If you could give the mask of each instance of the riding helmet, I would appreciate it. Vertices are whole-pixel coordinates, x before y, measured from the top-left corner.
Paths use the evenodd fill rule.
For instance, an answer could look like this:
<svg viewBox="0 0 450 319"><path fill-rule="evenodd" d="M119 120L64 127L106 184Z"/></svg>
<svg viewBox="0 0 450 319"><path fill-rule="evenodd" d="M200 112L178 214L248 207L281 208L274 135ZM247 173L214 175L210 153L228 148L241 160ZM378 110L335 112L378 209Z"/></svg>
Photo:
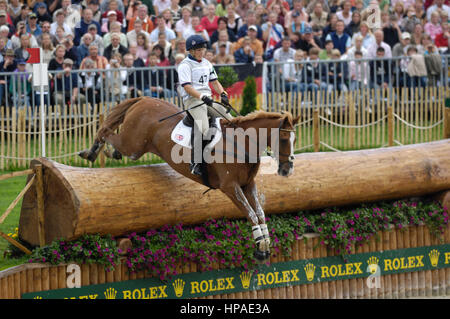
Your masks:
<svg viewBox="0 0 450 319"><path fill-rule="evenodd" d="M207 42L202 36L198 35L191 35L186 41L186 50L194 50L200 48L206 48Z"/></svg>

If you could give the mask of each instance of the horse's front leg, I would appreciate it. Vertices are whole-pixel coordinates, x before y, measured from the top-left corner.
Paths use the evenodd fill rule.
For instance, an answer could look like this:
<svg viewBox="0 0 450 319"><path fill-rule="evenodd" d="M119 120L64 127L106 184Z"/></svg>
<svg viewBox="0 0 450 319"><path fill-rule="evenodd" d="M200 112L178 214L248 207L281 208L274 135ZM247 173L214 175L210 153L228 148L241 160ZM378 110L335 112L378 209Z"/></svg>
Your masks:
<svg viewBox="0 0 450 319"><path fill-rule="evenodd" d="M255 211L247 199L242 189L237 183L223 190L223 191L233 202L246 216L248 220L252 223L252 232L255 242L257 249L254 254L255 258L259 260L266 260L269 256L269 247L264 237L263 232L259 223L260 221ZM267 226L266 229L267 232Z"/></svg>
<svg viewBox="0 0 450 319"><path fill-rule="evenodd" d="M266 224L264 211L258 199L257 189L256 184L253 179L249 184L243 187L243 191L248 201L254 210L256 214L259 221L259 225L261 229L262 234L266 243L265 245L267 250L266 251L267 255L266 258L270 258L270 236L268 230L267 224Z"/></svg>

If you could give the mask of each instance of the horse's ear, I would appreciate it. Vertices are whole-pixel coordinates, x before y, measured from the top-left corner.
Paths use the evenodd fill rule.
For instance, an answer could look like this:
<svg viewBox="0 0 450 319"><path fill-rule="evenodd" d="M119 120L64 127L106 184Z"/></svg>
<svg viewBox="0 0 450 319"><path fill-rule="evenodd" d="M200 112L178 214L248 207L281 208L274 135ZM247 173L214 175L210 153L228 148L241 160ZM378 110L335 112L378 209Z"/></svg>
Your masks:
<svg viewBox="0 0 450 319"><path fill-rule="evenodd" d="M294 125L298 124L298 123L300 119L301 115L298 116L293 119L293 123Z"/></svg>

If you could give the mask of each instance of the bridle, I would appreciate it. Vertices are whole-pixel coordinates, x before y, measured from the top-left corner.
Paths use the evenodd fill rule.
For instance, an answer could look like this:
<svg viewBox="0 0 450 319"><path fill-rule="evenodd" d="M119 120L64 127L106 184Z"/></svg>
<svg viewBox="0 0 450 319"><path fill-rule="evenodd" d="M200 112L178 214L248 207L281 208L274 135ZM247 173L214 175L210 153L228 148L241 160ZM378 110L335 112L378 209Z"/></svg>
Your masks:
<svg viewBox="0 0 450 319"><path fill-rule="evenodd" d="M288 158L287 162L293 165L295 159L294 155L280 152L279 146L278 149L278 159L276 157L273 151L269 151L268 154L273 158L278 161L281 157L285 157ZM284 132L295 133L295 130L293 129L288 129L282 128L283 122L284 124L284 120L285 119L281 120L278 129L280 132Z"/></svg>

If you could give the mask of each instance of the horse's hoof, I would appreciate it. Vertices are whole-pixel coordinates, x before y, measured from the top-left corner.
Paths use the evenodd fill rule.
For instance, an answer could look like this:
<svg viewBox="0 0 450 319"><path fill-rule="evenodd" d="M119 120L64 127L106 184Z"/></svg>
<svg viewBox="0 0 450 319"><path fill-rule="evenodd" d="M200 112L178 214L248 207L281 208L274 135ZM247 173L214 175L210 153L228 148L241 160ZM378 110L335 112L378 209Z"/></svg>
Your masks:
<svg viewBox="0 0 450 319"><path fill-rule="evenodd" d="M257 260L262 262L263 261L267 260L270 256L270 252L269 251L265 251L255 250L254 252L254 256Z"/></svg>
<svg viewBox="0 0 450 319"><path fill-rule="evenodd" d="M77 154L82 158L88 160L92 162L94 162L96 159L96 157L94 153L89 151L90 150L83 150L85 151L81 151Z"/></svg>
<svg viewBox="0 0 450 319"><path fill-rule="evenodd" d="M121 160L122 159L122 155L119 151L115 150L114 151L112 154L112 158L117 160Z"/></svg>

